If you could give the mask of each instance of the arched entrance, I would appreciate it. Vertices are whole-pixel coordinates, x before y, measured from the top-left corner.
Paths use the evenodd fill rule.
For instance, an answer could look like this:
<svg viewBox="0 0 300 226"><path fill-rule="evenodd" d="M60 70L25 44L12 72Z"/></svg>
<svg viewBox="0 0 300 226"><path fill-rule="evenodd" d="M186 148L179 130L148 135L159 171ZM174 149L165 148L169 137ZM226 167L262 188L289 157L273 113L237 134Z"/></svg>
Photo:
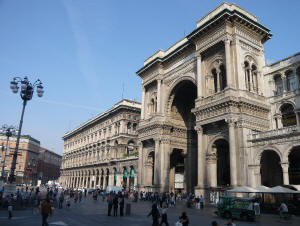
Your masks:
<svg viewBox="0 0 300 226"><path fill-rule="evenodd" d="M271 150L266 150L262 152L261 159L260 164L261 162L261 184L265 186L271 187L284 184L283 183L283 179L282 168L280 164L280 158L278 154L275 151Z"/></svg>
<svg viewBox="0 0 300 226"><path fill-rule="evenodd" d="M289 159L289 184L295 185L299 185L300 183L300 147L295 147L297 148L293 148L288 157Z"/></svg>
<svg viewBox="0 0 300 226"><path fill-rule="evenodd" d="M100 186L102 190L104 187L104 171L105 170L101 169L101 173Z"/></svg>
<svg viewBox="0 0 300 226"><path fill-rule="evenodd" d="M127 169L125 166L123 169L123 186L125 190L127 186L127 175L128 177L127 173Z"/></svg>
<svg viewBox="0 0 300 226"><path fill-rule="evenodd" d="M208 171L209 175L208 176L209 185L213 187L217 186L220 187L225 187L230 186L231 182L230 175L230 159L229 144L227 140L223 139L217 139L212 145L212 149L210 155L209 153L207 157Z"/></svg>
<svg viewBox="0 0 300 226"><path fill-rule="evenodd" d="M184 173L185 173L184 164L184 155L183 150L178 149L174 149L171 154L170 157L170 191L174 192L178 193L177 192L181 193L181 192L185 187L186 186L185 182L185 178Z"/></svg>
<svg viewBox="0 0 300 226"><path fill-rule="evenodd" d="M188 80L183 80L175 86L171 93L170 99L173 99L170 110L171 121L173 122L173 127L170 132L171 132L171 136L179 137L176 135L175 131L180 131L180 133L186 133L181 137L186 137L181 140L184 152L187 158L183 158L184 164L185 183L184 187L187 192L191 192L197 183L197 134L194 128L196 121L195 116L192 112L192 110L195 106L195 100L197 96L197 87L192 81ZM168 176L172 176L171 174Z"/></svg>
<svg viewBox="0 0 300 226"><path fill-rule="evenodd" d="M130 191L133 191L134 189L134 183L135 175L134 168L132 165L130 168L129 183L129 187Z"/></svg>
<svg viewBox="0 0 300 226"><path fill-rule="evenodd" d="M109 169L107 169L106 172L106 176L105 185L105 189L109 184Z"/></svg>
<svg viewBox="0 0 300 226"><path fill-rule="evenodd" d="M116 186L117 182L117 170L118 169L114 168L114 186Z"/></svg>
<svg viewBox="0 0 300 226"><path fill-rule="evenodd" d="M96 185L98 188L99 184L99 171L97 168L96 173Z"/></svg>

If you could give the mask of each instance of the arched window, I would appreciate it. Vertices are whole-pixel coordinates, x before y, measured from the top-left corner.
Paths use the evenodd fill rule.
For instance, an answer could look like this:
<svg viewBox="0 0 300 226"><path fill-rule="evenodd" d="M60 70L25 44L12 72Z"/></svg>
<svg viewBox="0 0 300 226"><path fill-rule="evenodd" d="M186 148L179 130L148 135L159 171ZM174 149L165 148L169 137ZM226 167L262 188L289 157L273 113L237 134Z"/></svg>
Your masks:
<svg viewBox="0 0 300 226"><path fill-rule="evenodd" d="M218 67L214 67L211 71L214 82L214 88L216 94L218 92L225 89L227 85L226 75L226 71L224 65L222 64L220 64L216 66Z"/></svg>
<svg viewBox="0 0 300 226"><path fill-rule="evenodd" d="M294 110L294 108L291 104L285 103L287 104L283 104L280 109L282 117L282 123L283 127L292 126L297 124L296 117Z"/></svg>
<svg viewBox="0 0 300 226"><path fill-rule="evenodd" d="M127 124L127 133L130 134L131 130L131 123L129 121Z"/></svg>
<svg viewBox="0 0 300 226"><path fill-rule="evenodd" d="M291 70L289 71L288 71L284 74L286 74L287 90L288 91L292 91L296 90L296 82L295 78L296 79L294 74Z"/></svg>
<svg viewBox="0 0 300 226"><path fill-rule="evenodd" d="M127 145L127 155L130 155L134 150L134 145L135 145L133 141L129 141Z"/></svg>
<svg viewBox="0 0 300 226"><path fill-rule="evenodd" d="M274 76L275 88L275 95L279 95L283 93L283 84L282 79L280 74L278 74Z"/></svg>

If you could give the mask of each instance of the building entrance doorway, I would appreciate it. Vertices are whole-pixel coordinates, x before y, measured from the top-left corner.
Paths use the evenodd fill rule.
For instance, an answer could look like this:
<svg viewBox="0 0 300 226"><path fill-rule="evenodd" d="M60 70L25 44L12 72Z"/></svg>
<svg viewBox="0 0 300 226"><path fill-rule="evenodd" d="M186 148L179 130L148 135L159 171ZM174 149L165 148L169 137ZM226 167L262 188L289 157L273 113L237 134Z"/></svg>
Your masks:
<svg viewBox="0 0 300 226"><path fill-rule="evenodd" d="M261 184L268 187L271 187L284 184L283 183L283 179L282 168L280 164L280 158L276 152L271 150L264 150L261 156L261 172L260 170L261 176Z"/></svg>

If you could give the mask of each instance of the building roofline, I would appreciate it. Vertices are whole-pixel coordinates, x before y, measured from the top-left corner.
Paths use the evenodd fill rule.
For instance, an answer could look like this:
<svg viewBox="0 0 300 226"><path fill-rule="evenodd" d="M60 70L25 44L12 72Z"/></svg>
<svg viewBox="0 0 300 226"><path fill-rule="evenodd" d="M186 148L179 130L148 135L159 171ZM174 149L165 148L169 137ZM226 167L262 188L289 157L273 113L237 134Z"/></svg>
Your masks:
<svg viewBox="0 0 300 226"><path fill-rule="evenodd" d="M137 101L126 99L122 99L121 101L117 102L114 106L110 108L106 111L97 115L94 117L83 123L77 127L70 131L65 134L62 138L63 140L73 135L77 132L88 126L105 117L111 113L123 107L131 107L135 108L139 110L141 109L141 103Z"/></svg>
<svg viewBox="0 0 300 226"><path fill-rule="evenodd" d="M43 147L40 147L40 154L42 150L43 151L46 151L56 155L60 157L61 157L63 156L53 151Z"/></svg>
<svg viewBox="0 0 300 226"><path fill-rule="evenodd" d="M166 50L161 49L157 51L149 57L144 61L144 66L135 73L139 75L141 74L153 65L158 62L162 62L167 59L178 51L190 45L193 38L195 36L208 26L224 16L237 16L242 19L247 21L255 26L259 29L266 33L265 40L269 39L272 35L270 32L270 30L261 24L259 22L255 15L242 8L234 3L230 4L224 2L212 10L203 17L197 22L197 27L187 35L172 45Z"/></svg>
<svg viewBox="0 0 300 226"><path fill-rule="evenodd" d="M298 52L294 54L287 57L274 62L267 65L264 67L271 67L283 61L287 60L296 56L300 55L300 52Z"/></svg>

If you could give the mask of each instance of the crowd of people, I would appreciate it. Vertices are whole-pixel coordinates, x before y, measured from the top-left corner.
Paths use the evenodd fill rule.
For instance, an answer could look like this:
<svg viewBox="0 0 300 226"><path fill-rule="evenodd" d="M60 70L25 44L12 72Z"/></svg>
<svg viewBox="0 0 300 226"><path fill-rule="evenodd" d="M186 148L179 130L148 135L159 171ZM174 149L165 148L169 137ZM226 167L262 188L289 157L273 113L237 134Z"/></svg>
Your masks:
<svg viewBox="0 0 300 226"><path fill-rule="evenodd" d="M13 210L17 203L22 207L31 207L36 210L42 217L42 225L48 225L47 220L48 216L53 213L53 207L57 207L58 209L67 208L71 208L71 204L81 203L83 198L88 198L97 201L100 197L103 202L107 201L107 216L124 216L125 199L129 199L133 202L151 202L152 206L150 211L147 216L152 218L152 226L164 225L168 226L168 209L175 207L177 202L184 199L187 208L204 209L204 198L201 196L196 196L192 193L189 194L185 193L180 194L172 193L144 192L146 191L136 192L138 191L130 192L125 190L116 192L111 192L107 193L103 190L97 189L81 189L63 189L59 191L57 188L48 188L42 193L38 187L34 188L23 188L17 189L16 193L4 196L2 195L4 190L0 190L0 202L3 207L7 207L8 211L8 217L10 220L13 216ZM175 226L187 226L191 222L185 211L181 213ZM279 209L281 218L288 212L287 207L283 202ZM225 225L234 226L231 217ZM214 220L210 225L215 226L219 224Z"/></svg>

